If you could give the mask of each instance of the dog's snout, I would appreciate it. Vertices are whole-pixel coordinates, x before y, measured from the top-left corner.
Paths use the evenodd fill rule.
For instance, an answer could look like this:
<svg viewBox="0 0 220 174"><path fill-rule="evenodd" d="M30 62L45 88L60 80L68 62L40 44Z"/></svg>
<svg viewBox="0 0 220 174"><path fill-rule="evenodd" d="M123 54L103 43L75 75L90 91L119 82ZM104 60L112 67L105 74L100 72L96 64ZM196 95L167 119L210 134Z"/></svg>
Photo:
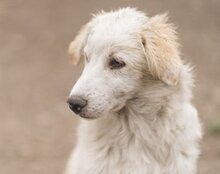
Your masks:
<svg viewBox="0 0 220 174"><path fill-rule="evenodd" d="M72 96L68 99L67 103L69 104L69 107L74 113L79 114L80 114L87 104L87 100L86 100L79 96Z"/></svg>

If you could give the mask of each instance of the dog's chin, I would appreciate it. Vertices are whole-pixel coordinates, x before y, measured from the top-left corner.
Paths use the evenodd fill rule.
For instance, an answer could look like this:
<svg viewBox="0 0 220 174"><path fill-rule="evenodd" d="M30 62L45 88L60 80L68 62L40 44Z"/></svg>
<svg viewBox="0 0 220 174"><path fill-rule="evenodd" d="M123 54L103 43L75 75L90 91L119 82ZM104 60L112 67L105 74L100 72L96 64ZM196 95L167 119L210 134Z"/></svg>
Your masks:
<svg viewBox="0 0 220 174"><path fill-rule="evenodd" d="M100 116L96 114L97 115L85 112L81 112L83 113L78 114L81 118L89 120L94 120L100 117Z"/></svg>

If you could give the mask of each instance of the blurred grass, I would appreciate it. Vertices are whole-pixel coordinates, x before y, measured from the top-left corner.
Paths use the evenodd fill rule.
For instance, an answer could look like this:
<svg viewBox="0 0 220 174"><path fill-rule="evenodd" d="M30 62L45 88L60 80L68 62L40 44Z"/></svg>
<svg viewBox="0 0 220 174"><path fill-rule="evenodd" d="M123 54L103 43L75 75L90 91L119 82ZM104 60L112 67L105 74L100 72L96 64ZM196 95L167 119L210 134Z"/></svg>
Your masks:
<svg viewBox="0 0 220 174"><path fill-rule="evenodd" d="M216 119L212 121L209 126L209 132L213 134L217 134L220 135L220 119Z"/></svg>

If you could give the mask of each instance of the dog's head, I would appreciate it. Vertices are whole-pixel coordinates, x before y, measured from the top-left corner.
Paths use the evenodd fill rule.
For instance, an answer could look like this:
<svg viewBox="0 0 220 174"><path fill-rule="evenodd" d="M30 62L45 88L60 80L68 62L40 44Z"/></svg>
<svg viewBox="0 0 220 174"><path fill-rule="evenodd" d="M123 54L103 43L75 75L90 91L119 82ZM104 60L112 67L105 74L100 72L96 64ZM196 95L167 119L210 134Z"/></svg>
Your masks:
<svg viewBox="0 0 220 174"><path fill-rule="evenodd" d="M150 18L143 13L131 8L126 8L116 11L107 13L103 12L92 19L88 24L84 26L75 39L69 46L69 55L73 64L78 64L82 58L85 62L85 67L81 76L71 91L68 101L71 109L76 113L83 117L90 118L95 118L110 113L117 112L125 106L127 101L135 97L145 86L148 80L160 82L169 86L173 86L177 85L180 72L181 61L179 57L178 48L176 41L176 36L174 28L172 24L168 24L166 15L160 15Z"/></svg>

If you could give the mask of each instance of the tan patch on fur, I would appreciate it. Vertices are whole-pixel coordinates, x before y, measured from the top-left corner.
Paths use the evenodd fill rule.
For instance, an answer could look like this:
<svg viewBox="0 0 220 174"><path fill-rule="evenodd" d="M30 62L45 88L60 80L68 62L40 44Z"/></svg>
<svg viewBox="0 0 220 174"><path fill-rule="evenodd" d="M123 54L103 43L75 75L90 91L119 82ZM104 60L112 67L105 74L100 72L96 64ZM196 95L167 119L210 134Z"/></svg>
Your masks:
<svg viewBox="0 0 220 174"><path fill-rule="evenodd" d="M83 46L85 43L86 38L88 34L87 30L88 30L86 25L82 27L78 34L75 38L70 44L68 50L68 55L70 60L73 65L75 65L79 64L80 60L82 56L82 50Z"/></svg>
<svg viewBox="0 0 220 174"><path fill-rule="evenodd" d="M178 45L176 41L177 39L175 28L172 24L167 23L168 18L167 18L166 14L164 15L160 15L150 18L150 19L146 24L144 31L142 34L144 39L145 39L145 46L146 56L148 63L148 67L153 76L160 79L166 83L170 85L175 85L179 82L178 81L180 70L180 65L182 64L181 60L179 56Z"/></svg>

